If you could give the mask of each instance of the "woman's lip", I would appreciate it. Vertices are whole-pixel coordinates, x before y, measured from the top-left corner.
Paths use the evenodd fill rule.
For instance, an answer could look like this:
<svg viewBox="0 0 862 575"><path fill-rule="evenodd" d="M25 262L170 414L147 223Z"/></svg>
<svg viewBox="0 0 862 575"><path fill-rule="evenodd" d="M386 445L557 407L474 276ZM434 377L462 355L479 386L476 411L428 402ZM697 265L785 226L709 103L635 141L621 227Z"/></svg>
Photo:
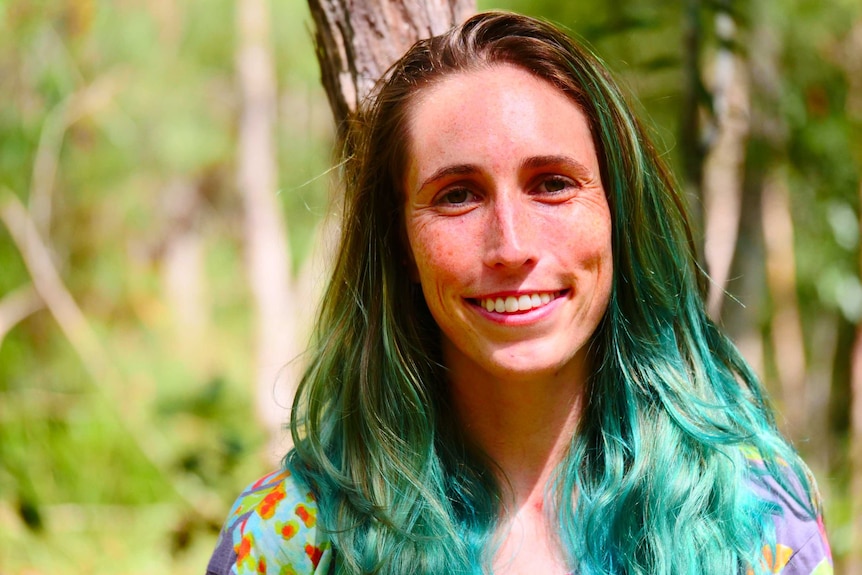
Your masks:
<svg viewBox="0 0 862 575"><path fill-rule="evenodd" d="M503 316L522 314L545 307L556 299L565 294L569 290L539 290L535 291L524 291L494 294L467 299L474 305L488 313Z"/></svg>

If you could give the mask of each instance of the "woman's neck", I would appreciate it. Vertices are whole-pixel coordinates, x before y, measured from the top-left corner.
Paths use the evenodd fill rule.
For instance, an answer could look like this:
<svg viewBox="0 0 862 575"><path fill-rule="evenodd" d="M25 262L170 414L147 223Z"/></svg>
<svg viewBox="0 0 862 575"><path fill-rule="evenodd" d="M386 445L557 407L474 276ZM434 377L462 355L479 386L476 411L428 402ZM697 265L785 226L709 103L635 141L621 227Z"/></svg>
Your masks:
<svg viewBox="0 0 862 575"><path fill-rule="evenodd" d="M556 373L539 377L523 377L515 378L495 377L460 357L446 357L452 399L462 428L469 439L496 464L503 498L502 511L497 531L499 542L494 561L494 572L499 575L520 575L530 573L564 574L569 572L565 553L561 547L553 520L549 522L545 502L547 487L576 430L580 415L585 382L583 360Z"/></svg>
<svg viewBox="0 0 862 575"><path fill-rule="evenodd" d="M500 482L507 505L514 505L516 510L526 506L542 508L545 489L557 465L568 447L578 424L585 385L583 361L574 362L557 373L540 376L507 378L492 375L467 362L451 362L447 359L452 399L462 428L469 439L490 458L500 471Z"/></svg>

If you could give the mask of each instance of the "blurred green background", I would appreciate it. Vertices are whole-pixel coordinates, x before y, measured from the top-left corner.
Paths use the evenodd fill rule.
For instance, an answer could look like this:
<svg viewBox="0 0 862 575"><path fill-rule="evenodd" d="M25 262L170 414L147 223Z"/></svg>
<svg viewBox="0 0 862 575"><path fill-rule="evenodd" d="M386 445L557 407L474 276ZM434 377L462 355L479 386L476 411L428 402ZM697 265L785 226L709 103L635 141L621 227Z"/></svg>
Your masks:
<svg viewBox="0 0 862 575"><path fill-rule="evenodd" d="M0 574L202 573L229 505L242 487L272 467L285 443L272 438L256 412L254 312L244 261L243 202L237 189L238 126L241 107L237 76L237 4L230 0L0 0L0 391ZM862 306L859 272L859 204L862 157L862 5L856 0L751 0L747 2L630 0L480 2L479 8L505 8L553 19L590 43L636 96L659 144L690 189L695 212L706 218L710 205L697 190L698 156L687 136L694 121L710 126L709 73L723 48L745 61L749 126L740 147L743 166L741 222L726 299L720 317L770 386L785 427L815 471L827 503L827 522L839 567L855 546L850 523L851 354ZM269 4L278 103L275 127L278 191L294 275L304 269L319 223L331 211L333 126L314 55L308 8L297 0ZM770 220L769 190L779 180L787 219ZM717 16L727 10L737 29L732 39L723 38ZM297 309L315 305L306 294L289 303ZM36 235L19 242L31 218ZM691 65L702 72L702 81L692 82Z"/></svg>

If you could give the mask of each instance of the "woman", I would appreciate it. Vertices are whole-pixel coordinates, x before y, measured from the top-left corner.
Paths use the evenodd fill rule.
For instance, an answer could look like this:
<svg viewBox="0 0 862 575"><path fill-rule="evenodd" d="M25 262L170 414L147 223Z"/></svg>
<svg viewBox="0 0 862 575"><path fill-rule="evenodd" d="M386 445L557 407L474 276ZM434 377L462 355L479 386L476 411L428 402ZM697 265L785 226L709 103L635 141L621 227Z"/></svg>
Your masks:
<svg viewBox="0 0 862 575"><path fill-rule="evenodd" d="M294 445L283 470L252 485L236 503L209 567L212 573L545 573L829 573L832 566L808 469L777 431L759 383L737 351L705 314L702 297L706 279L698 267L682 197L603 65L557 29L524 16L487 12L443 35L417 44L394 65L352 127L346 161L346 202L342 242L291 418Z"/></svg>

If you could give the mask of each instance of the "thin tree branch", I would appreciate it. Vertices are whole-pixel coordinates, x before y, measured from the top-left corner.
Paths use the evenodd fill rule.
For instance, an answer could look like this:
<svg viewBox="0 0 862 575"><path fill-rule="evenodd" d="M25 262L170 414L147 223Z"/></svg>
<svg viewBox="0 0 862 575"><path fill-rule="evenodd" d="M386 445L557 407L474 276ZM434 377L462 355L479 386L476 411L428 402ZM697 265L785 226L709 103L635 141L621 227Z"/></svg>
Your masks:
<svg viewBox="0 0 862 575"><path fill-rule="evenodd" d="M108 105L113 99L125 76L122 72L101 76L93 83L71 94L53 108L47 115L43 123L32 171L30 191L29 209L36 227L43 236L48 236L52 214L53 195L59 162L60 152L65 134L69 127L86 116L91 115Z"/></svg>
<svg viewBox="0 0 862 575"><path fill-rule="evenodd" d="M17 289L5 295L0 302L0 348L6 335L21 321L44 307L44 303L32 284L28 284Z"/></svg>

